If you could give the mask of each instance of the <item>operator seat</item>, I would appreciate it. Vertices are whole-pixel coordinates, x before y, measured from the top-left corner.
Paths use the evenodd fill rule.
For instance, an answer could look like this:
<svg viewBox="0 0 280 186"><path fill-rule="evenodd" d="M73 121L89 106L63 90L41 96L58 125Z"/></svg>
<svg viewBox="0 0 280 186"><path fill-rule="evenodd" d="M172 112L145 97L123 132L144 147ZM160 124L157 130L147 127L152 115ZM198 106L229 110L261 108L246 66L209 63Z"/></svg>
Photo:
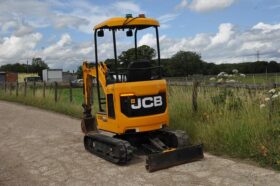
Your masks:
<svg viewBox="0 0 280 186"><path fill-rule="evenodd" d="M130 63L128 67L127 78L127 82L129 82L142 81L151 80L152 75L151 68L152 66L150 61L144 60L141 60L137 61Z"/></svg>

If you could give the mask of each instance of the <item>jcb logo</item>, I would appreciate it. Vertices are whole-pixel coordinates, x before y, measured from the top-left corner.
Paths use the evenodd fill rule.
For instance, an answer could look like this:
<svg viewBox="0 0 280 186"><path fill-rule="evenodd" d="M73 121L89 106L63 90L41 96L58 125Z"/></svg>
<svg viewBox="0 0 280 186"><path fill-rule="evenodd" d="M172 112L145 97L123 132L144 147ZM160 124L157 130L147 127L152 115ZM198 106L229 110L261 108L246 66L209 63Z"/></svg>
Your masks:
<svg viewBox="0 0 280 186"><path fill-rule="evenodd" d="M135 99L133 100L132 98L131 103L131 108L135 110L138 109L143 108L141 107L146 108L158 107L163 105L162 98L161 96L155 96L153 97L147 97L141 98L137 98L137 103L135 103Z"/></svg>

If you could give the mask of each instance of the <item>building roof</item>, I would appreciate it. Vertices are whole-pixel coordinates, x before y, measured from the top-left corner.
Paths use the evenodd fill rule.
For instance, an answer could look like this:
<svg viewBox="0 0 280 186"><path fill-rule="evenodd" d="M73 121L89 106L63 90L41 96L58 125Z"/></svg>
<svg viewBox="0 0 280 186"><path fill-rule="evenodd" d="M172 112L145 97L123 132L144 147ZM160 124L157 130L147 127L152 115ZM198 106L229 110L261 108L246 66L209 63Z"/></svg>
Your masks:
<svg viewBox="0 0 280 186"><path fill-rule="evenodd" d="M44 69L42 70L53 71L62 71L62 69Z"/></svg>
<svg viewBox="0 0 280 186"><path fill-rule="evenodd" d="M114 17L116 18L111 18L99 24L94 27L94 30L98 29L102 29L102 28L106 29L115 28L127 28L136 27L145 28L153 26L160 26L159 22L156 20L151 18L139 17L130 18L122 17Z"/></svg>

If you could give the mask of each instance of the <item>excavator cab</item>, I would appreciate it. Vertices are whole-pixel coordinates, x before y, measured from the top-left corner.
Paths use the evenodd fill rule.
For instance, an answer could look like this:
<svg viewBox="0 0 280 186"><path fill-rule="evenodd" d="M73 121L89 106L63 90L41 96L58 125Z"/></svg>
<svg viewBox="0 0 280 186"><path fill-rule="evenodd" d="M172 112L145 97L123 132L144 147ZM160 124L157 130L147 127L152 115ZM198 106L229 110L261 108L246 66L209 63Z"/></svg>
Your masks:
<svg viewBox="0 0 280 186"><path fill-rule="evenodd" d="M84 140L85 149L96 155L114 163L127 163L132 157L135 149L140 149L148 154L146 162L146 168L150 172L175 165L192 161L203 158L202 144L191 146L184 131L177 131L169 129L169 124L167 94L167 86L166 82L162 77L159 40L158 21L151 18L147 18L141 13L137 18L129 14L125 17L120 17L112 18L97 25L94 28L95 62L93 67L87 62L83 62L84 100L83 106L84 110L84 115L81 126L85 135ZM156 41L157 60L140 59L138 52L137 32L151 27L155 30ZM124 65L118 59L116 37L116 32L125 31L128 38L134 36L134 60ZM105 31L111 32L113 39L114 64L109 67L98 59L98 38L106 36ZM91 113L93 96L92 78L96 78L98 110L94 118ZM104 134L100 131L110 132L110 136Z"/></svg>

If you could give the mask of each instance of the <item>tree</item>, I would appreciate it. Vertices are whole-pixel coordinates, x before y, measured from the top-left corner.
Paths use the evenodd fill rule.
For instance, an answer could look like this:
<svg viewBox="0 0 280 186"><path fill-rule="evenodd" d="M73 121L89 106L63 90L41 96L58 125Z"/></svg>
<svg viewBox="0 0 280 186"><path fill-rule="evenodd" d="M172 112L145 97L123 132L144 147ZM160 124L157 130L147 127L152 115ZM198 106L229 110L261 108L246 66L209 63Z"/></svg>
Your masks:
<svg viewBox="0 0 280 186"><path fill-rule="evenodd" d="M16 63L14 64L8 64L1 66L0 71L15 72L22 72L20 73L25 72L27 71L27 65L25 64Z"/></svg>
<svg viewBox="0 0 280 186"><path fill-rule="evenodd" d="M76 74L77 72L77 78L80 79L81 79L83 75L82 66L81 64L77 69Z"/></svg>
<svg viewBox="0 0 280 186"><path fill-rule="evenodd" d="M49 69L48 65L41 59L43 58L33 58L32 61L31 68L31 72L36 73L38 73L39 76L42 77L42 70L47 69Z"/></svg>
<svg viewBox="0 0 280 186"><path fill-rule="evenodd" d="M280 71L279 64L275 61L271 61L268 63L267 72L270 73L275 72L279 72Z"/></svg>
<svg viewBox="0 0 280 186"><path fill-rule="evenodd" d="M110 70L115 70L113 69L115 64L115 59L109 58L111 59L106 59L104 62Z"/></svg>
<svg viewBox="0 0 280 186"><path fill-rule="evenodd" d="M143 46L137 47L137 59L142 60L151 60L155 57L156 53L155 49L152 48L146 45L141 45ZM118 56L118 60L121 62L123 62L123 66L126 67L128 66L130 62L135 61L135 48L131 48L126 51L124 51Z"/></svg>
<svg viewBox="0 0 280 186"><path fill-rule="evenodd" d="M184 76L201 73L203 72L203 63L200 55L194 52L188 51L180 51L171 57L171 59L172 63L169 63L169 68L172 72L172 75L175 76Z"/></svg>

